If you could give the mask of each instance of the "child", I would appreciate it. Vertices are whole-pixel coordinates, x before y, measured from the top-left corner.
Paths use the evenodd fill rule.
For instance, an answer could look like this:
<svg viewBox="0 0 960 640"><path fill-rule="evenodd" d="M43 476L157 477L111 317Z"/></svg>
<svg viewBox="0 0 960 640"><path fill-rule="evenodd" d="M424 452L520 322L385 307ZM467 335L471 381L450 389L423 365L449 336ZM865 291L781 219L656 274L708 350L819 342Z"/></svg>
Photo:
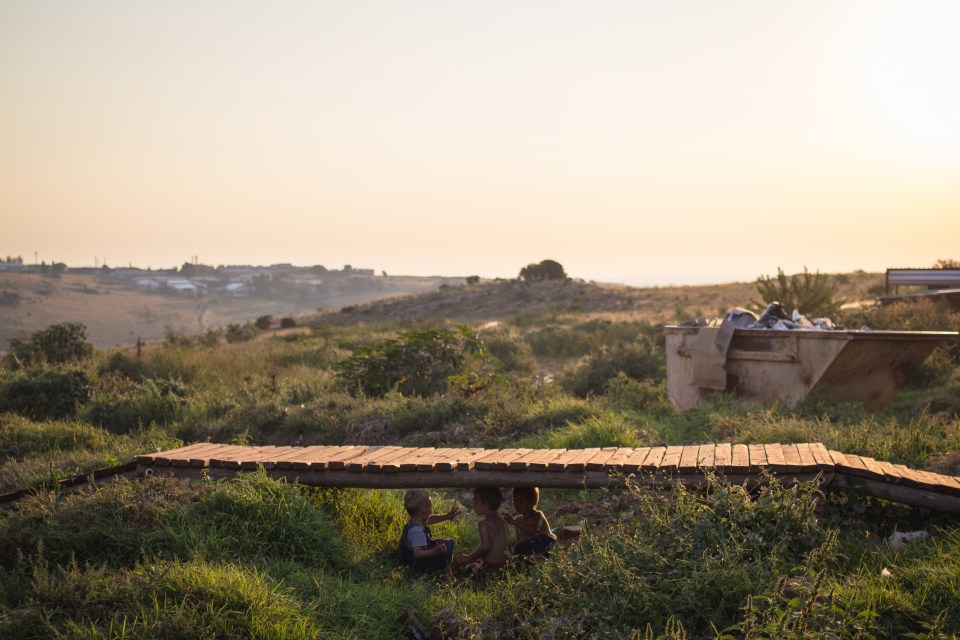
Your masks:
<svg viewBox="0 0 960 640"><path fill-rule="evenodd" d="M509 536L506 523L498 512L503 496L497 487L479 487L474 493L474 509L478 516L483 516L478 525L480 544L471 554L459 554L453 558L454 563L470 565L474 572L481 570L496 571L502 568L508 560Z"/></svg>
<svg viewBox="0 0 960 640"><path fill-rule="evenodd" d="M404 505L410 517L403 529L399 546L402 559L413 568L419 570L444 570L449 568L455 543L452 539L434 540L428 528L429 524L450 520L459 515L460 509L455 504L447 514L432 515L432 500L428 493L421 489L412 489L407 491L404 500Z"/></svg>
<svg viewBox="0 0 960 640"><path fill-rule="evenodd" d="M518 487L513 490L513 504L518 516L505 515L504 520L516 528L516 543L514 547L514 553L518 556L545 556L557 539L551 530L548 521L542 511L536 509L539 499L539 489L535 487Z"/></svg>

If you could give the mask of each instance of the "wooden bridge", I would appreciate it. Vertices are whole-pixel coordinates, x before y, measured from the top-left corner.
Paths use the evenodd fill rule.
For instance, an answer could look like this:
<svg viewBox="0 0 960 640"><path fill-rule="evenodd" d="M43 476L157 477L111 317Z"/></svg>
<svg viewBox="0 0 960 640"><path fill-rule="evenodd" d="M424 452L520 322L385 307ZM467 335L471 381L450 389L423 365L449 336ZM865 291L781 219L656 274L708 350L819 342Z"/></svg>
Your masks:
<svg viewBox="0 0 960 640"><path fill-rule="evenodd" d="M533 486L559 488L604 487L622 483L630 476L643 485L666 486L678 481L690 487L704 486L717 473L732 483L761 483L766 472L786 482L820 479L821 486L843 488L859 487L874 496L896 502L960 514L960 478L911 469L905 466L830 450L820 443L778 444L715 444L631 448L547 449L413 448L394 446L352 446L262 447L200 443L169 451L138 456L135 462L122 467L123 473L140 475L167 474L186 477L225 477L262 467L268 475L314 486L377 488L507 486Z"/></svg>

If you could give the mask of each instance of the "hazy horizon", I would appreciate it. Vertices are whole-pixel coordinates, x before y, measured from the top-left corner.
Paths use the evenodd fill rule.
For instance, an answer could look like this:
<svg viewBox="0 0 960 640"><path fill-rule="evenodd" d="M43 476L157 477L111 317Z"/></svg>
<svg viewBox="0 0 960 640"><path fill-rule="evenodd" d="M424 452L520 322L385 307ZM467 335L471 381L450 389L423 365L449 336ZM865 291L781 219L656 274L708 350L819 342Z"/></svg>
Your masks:
<svg viewBox="0 0 960 640"><path fill-rule="evenodd" d="M687 283L741 281L777 271L880 272L889 267L922 267L960 256L960 84L949 81L960 54L960 4L949 0L781 3L746 1L483 3L364 1L347 5L293 1L275 6L241 0L229 3L9 0L0 5L0 204L5 224L0 254L67 263L171 267L198 257L204 264L346 264L404 275L474 275L511 278L525 265L548 258L561 262L572 277L607 282Z"/></svg>

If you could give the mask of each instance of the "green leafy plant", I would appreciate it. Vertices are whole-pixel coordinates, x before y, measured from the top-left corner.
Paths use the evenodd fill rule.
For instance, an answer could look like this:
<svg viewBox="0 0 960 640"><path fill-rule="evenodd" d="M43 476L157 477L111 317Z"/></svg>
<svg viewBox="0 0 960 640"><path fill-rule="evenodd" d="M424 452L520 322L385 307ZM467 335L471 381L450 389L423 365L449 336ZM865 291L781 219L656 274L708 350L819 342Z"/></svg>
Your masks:
<svg viewBox="0 0 960 640"><path fill-rule="evenodd" d="M402 394L426 396L444 392L448 389L451 377L468 375L469 380L460 380L464 383L475 383L492 375L493 362L480 336L461 325L454 330L443 328L404 332L394 339L388 339L356 351L353 356L336 364L338 378L345 389L371 396L382 396L395 389Z"/></svg>
<svg viewBox="0 0 960 640"><path fill-rule="evenodd" d="M787 312L798 310L809 318L837 315L844 301L837 298L838 288L827 274L822 274L818 271L812 275L805 266L803 273L787 276L780 267L776 277L760 276L757 280L756 285L764 306L777 300Z"/></svg>
<svg viewBox="0 0 960 640"><path fill-rule="evenodd" d="M86 328L83 324L67 322L53 325L31 334L25 338L11 338L10 349L4 360L8 367L15 369L24 366L78 362L91 356L93 352L92 344L88 341Z"/></svg>

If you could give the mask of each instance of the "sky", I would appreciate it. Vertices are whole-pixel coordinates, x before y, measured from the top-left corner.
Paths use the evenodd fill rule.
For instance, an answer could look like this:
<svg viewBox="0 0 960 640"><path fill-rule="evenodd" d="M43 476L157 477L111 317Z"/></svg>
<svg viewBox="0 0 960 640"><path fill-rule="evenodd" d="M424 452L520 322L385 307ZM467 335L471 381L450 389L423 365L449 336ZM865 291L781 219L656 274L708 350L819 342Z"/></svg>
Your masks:
<svg viewBox="0 0 960 640"><path fill-rule="evenodd" d="M692 284L751 280L778 271L882 271L888 267L930 267L937 259L960 258L960 37L960 1L607 0L602 2L534 1L396 1L104 0L4 0L0 5L0 254L78 266L172 267L194 259L205 264L351 265L396 275L515 277L524 265L553 258L574 278L636 284Z"/></svg>

